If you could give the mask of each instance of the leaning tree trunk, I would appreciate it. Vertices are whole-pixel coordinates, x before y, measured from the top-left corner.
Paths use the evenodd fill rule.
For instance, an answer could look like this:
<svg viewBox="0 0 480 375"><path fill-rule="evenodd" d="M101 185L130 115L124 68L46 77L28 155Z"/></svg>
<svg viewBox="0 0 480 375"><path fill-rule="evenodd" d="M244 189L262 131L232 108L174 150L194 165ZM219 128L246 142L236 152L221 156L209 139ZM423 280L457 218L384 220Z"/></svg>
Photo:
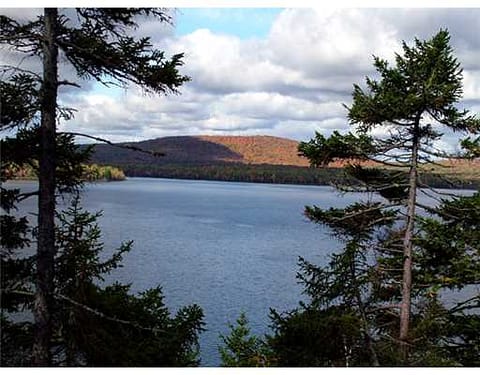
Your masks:
<svg viewBox="0 0 480 375"><path fill-rule="evenodd" d="M56 109L58 84L57 79L57 66L58 48L56 44L56 39L58 12L56 8L46 8L44 12L44 37L42 41L43 47L43 81L41 95L41 116L40 139L39 172L38 226L36 293L34 305L34 340L32 356L33 364L37 366L47 366L51 364L50 351L49 349L52 331L51 316L52 316L55 243L54 221L55 205L55 173L56 161L55 157L56 139Z"/></svg>
<svg viewBox="0 0 480 375"><path fill-rule="evenodd" d="M420 113L415 121L412 137L412 149L411 162L409 174L409 193L407 205L407 219L403 243L404 251L403 273L402 286L402 297L400 309L400 328L399 339L402 358L405 364L408 359L409 345L408 340L411 304L412 273L413 259L413 237L415 217L416 199L418 175L418 169L419 129Z"/></svg>

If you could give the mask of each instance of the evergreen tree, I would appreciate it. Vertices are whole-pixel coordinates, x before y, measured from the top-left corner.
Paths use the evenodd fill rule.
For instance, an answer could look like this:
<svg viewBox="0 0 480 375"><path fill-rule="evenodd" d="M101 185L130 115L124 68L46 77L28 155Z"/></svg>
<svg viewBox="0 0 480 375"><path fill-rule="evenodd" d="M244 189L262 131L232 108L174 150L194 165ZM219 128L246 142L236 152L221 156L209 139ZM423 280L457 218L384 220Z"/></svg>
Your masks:
<svg viewBox="0 0 480 375"><path fill-rule="evenodd" d="M401 228L397 228L392 238L386 238L382 245L392 252L402 249L400 314L398 339L401 345L404 362L408 357L408 348L412 344L409 329L411 319L412 275L416 253L415 233L418 229L418 219L416 209L419 205L417 193L426 189L420 174L423 165L435 162L432 158L452 156L435 147L435 142L441 138L441 127L470 135L461 143L465 150L463 156L475 156L480 142L480 137L474 138L480 133L480 120L465 110L458 110L455 106L462 96L462 71L449 44L450 37L447 31L443 30L427 41L416 40L412 47L403 42L403 54L395 56L395 66L391 67L387 61L375 57L374 65L380 77L379 81L367 78L365 91L358 85L354 86L352 106L348 108L350 122L355 128L355 132L342 135L335 131L328 139L317 133L315 140L300 145L299 152L310 159L312 165L324 165L335 159L357 160L347 165L347 172L356 182L356 186L348 186L348 190L375 192L386 200L338 211L327 211L317 208L307 210L308 217L337 228L352 220L371 220L370 225L378 225L378 220L383 220L381 215L373 221L372 213L394 208L398 214L396 222L403 221ZM370 160L392 167L389 169L368 168L358 164L360 160ZM371 132L381 127L387 135L383 137L374 137Z"/></svg>
<svg viewBox="0 0 480 375"><path fill-rule="evenodd" d="M223 345L218 348L221 356L222 366L227 367L263 367L272 366L274 362L271 351L265 342L257 336L251 334L248 325L248 321L244 312L242 312L236 322L236 326L230 325L230 334L227 336L220 335Z"/></svg>
<svg viewBox="0 0 480 375"><path fill-rule="evenodd" d="M149 38L135 38L131 33L138 27L137 20L143 16L151 17L163 22L170 22L168 14L163 9L149 8L77 8L73 12L62 11L55 8L47 8L36 20L22 23L5 16L0 16L0 43L8 45L14 50L27 56L35 56L41 58L43 71L42 75L13 66L2 67L4 77L1 88L2 111L1 118L1 130L19 130L13 142L18 144L5 159L32 163L36 155L39 182L38 199L38 225L36 231L37 253L35 259L36 285L33 309L35 323L34 327L33 364L45 366L51 363L50 343L52 334L52 317L54 313L55 245L55 228L54 224L56 192L63 186L74 188L78 186L76 177L80 168L79 159L84 160L85 153L73 152L73 134L57 134L56 123L60 117L69 118L73 115L72 109L62 108L58 105L58 88L63 85L78 86L78 84L59 78L59 53L63 55L63 60L72 65L78 76L85 79L94 79L106 85L127 86L130 82L139 85L147 92L162 94L174 93L189 78L179 74L178 68L182 63L182 54L166 58L164 52L153 48ZM24 198L19 192L11 193L2 188L2 196L7 196L13 201ZM23 136L28 141L25 148L19 147ZM66 163L65 175L61 176L62 163ZM2 171L4 159L2 155Z"/></svg>

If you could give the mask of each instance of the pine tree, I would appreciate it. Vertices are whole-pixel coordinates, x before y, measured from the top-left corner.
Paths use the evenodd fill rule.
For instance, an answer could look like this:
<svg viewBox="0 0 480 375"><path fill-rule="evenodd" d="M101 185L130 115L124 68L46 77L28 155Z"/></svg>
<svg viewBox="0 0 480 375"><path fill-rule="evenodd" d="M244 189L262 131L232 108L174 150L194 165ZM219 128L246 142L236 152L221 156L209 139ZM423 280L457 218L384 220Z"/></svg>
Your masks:
<svg viewBox="0 0 480 375"><path fill-rule="evenodd" d="M52 330L53 298L54 282L55 234L54 223L56 190L61 184L57 171L60 158L59 138L73 136L66 134L57 134L56 122L60 116L72 116L72 111L58 106L58 90L61 85L79 86L75 83L59 79L59 53L63 54L65 60L73 66L78 76L85 79L93 79L107 85L127 86L130 82L139 85L147 92L162 94L174 93L189 78L179 74L178 68L182 63L182 54L166 58L164 52L153 48L149 38L136 38L130 33L138 27L137 21L140 16L152 17L162 22L169 22L170 18L164 10L153 8L76 8L73 18L55 8L46 8L41 16L32 22L20 23L4 15L0 16L0 43L9 45L17 52L42 58L43 75L12 66L2 68L7 78L2 83L2 130L28 126L35 128L39 179L36 272L36 296L33 310L35 322L33 364L43 366L50 364L50 345ZM25 93L25 96L16 96L15 93Z"/></svg>
<svg viewBox="0 0 480 375"><path fill-rule="evenodd" d="M220 335L223 345L218 348L221 356L222 366L227 367L263 367L272 366L275 362L270 349L264 341L255 335L251 334L246 315L242 312L236 322L236 326L230 325L230 334L227 336Z"/></svg>
<svg viewBox="0 0 480 375"><path fill-rule="evenodd" d="M352 107L348 107L348 117L355 131L344 135L335 131L329 139L317 133L315 139L300 144L299 152L310 159L312 165L321 166L338 159L347 160L346 172L350 178L350 185L338 186L343 191L361 191L377 194L377 201L359 203L346 208L325 210L317 207L307 208L306 213L311 219L332 228L335 233L352 239L342 256L353 253L347 260L360 268L370 284L370 296L399 303L398 338L404 363L408 363L408 352L413 340L410 334L412 299L422 293L415 285L414 272L417 267L429 265L419 263L420 250L416 236L424 219L417 216L417 208L430 209L419 202L418 191L430 194L427 185L423 182L421 172L441 157L478 157L480 120L465 110L459 110L455 106L462 96L462 71L449 44L450 38L448 31L442 30L429 40L423 41L416 39L412 47L403 42L403 55L396 54L394 67L386 61L375 56L374 64L380 79L367 78L365 91L359 85L354 86ZM441 127L469 135L461 143L465 150L462 155L451 155L435 147L435 142L442 137ZM373 251L372 259L377 259L377 271L372 268L365 254ZM372 135L373 130L382 129L386 136L380 137ZM373 167L363 166L360 161L372 161L377 164ZM337 258L330 269L333 270L341 264ZM325 270L317 270L315 278L325 274ZM360 254L348 249L360 247ZM355 259L357 255L365 259L361 262ZM361 309L362 302L357 301L357 308ZM462 278L462 286L469 283ZM332 287L324 283L328 291Z"/></svg>

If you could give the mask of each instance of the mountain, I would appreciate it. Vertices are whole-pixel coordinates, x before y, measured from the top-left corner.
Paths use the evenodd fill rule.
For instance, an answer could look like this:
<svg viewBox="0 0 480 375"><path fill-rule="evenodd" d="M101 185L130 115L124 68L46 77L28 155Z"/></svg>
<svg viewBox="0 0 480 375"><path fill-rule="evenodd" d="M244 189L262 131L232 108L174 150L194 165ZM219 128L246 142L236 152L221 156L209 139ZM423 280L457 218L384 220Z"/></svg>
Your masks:
<svg viewBox="0 0 480 375"><path fill-rule="evenodd" d="M297 150L298 142L290 139L268 136L179 136L160 138L138 142L121 144L136 147L145 150L164 153L165 156L157 157L104 144L99 144L95 146L92 162L103 164L118 165L137 164L170 165L210 165L231 163L250 164L288 165L305 167L309 165L308 160L299 156Z"/></svg>
<svg viewBox="0 0 480 375"><path fill-rule="evenodd" d="M320 185L345 182L345 177L342 170L343 162L333 162L326 168L309 168L308 159L298 156L298 142L290 139L268 136L179 136L160 138L138 142L118 144L166 155L158 156L104 144L95 144L91 162L121 168L129 177L153 177L212 180ZM480 161L443 161L444 167L432 164L423 167L427 173L423 178L423 182L438 188L477 188L480 184ZM362 164L372 167L380 165L370 162L362 162Z"/></svg>

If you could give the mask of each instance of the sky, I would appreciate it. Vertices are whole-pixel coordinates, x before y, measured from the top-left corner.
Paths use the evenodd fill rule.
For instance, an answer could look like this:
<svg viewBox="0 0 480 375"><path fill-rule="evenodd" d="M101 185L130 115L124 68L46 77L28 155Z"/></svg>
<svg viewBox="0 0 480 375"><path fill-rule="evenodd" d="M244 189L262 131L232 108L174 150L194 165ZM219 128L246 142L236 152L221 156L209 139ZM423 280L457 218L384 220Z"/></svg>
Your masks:
<svg viewBox="0 0 480 375"><path fill-rule="evenodd" d="M127 90L106 88L97 83L81 81L82 89L70 89L59 96L62 103L78 109L74 119L60 125L60 130L81 132L115 141L136 141L158 137L182 135L270 135L308 141L316 131L329 136L335 129L344 132L349 130L346 110L342 104L350 105L353 83L363 84L366 76L375 77L372 61L373 54L391 61L395 52L401 52L402 39L411 44L414 38L428 39L442 28L449 29L454 52L464 69L464 98L460 106L480 114L480 8L466 9L444 8L301 8L181 8L173 11L174 26L143 21L137 33L150 36L155 46L171 54L182 52L186 55L180 72L191 77L191 81L182 86L179 95L159 96L145 96L140 88L132 86ZM33 9L3 9L2 13L13 16L30 17L37 12ZM448 134L439 146L451 150L455 147L452 134ZM62 74L68 77L73 73L69 67L62 67ZM0 61L8 59L7 53L0 49Z"/></svg>

